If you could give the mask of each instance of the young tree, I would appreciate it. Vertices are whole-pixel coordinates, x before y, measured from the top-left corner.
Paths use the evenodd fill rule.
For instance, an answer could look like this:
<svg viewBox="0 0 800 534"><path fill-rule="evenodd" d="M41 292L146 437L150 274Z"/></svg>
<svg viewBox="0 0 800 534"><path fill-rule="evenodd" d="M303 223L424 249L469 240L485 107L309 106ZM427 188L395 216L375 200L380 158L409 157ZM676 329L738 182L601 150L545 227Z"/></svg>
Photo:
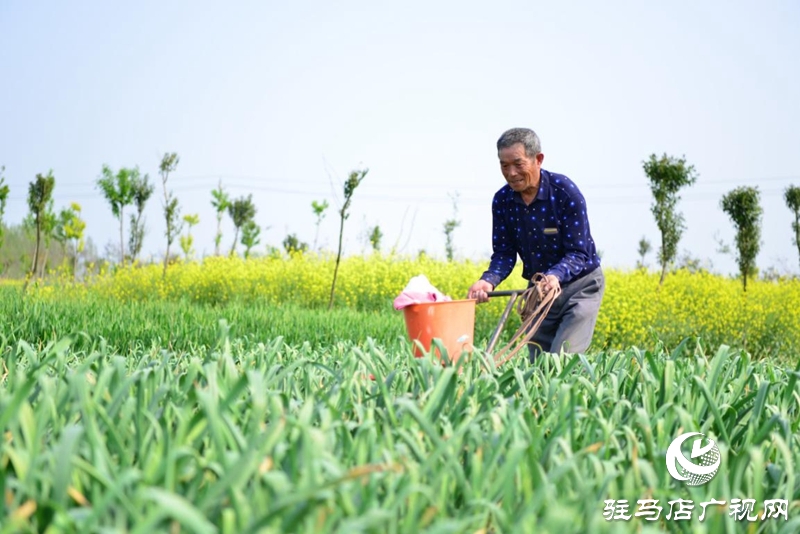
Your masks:
<svg viewBox="0 0 800 534"><path fill-rule="evenodd" d="M115 175L109 166L104 164L102 168L102 177L97 180L96 184L110 205L113 216L119 220L120 228L120 265L124 265L124 208L132 203L134 199L133 183L138 176L138 168L131 169L125 168L121 168Z"/></svg>
<svg viewBox="0 0 800 534"><path fill-rule="evenodd" d="M224 190L220 181L217 190L212 190L212 205L215 209L217 218L217 232L215 238L215 255L220 255L220 245L222 236L221 229L222 218L224 213L228 210L230 203L229 195Z"/></svg>
<svg viewBox="0 0 800 534"><path fill-rule="evenodd" d="M177 153L165 153L160 163L159 170L162 180L164 196L164 204L163 204L166 226L165 235L167 239L167 245L164 258L163 273L165 277L170 256L169 253L171 245L182 229L182 222L180 218L180 211L177 198L173 196L172 191L167 192L167 181L170 173L175 171L179 162L179 158Z"/></svg>
<svg viewBox="0 0 800 534"><path fill-rule="evenodd" d="M240 229L249 221L254 219L257 210L252 200L252 193L245 197L243 196L232 201L228 207L228 212L233 222L235 229L235 234L230 253L232 257L235 252L235 248L239 238Z"/></svg>
<svg viewBox="0 0 800 534"><path fill-rule="evenodd" d="M133 201L132 202L136 207L137 211L135 215L131 215L131 226L129 244L131 261L135 262L141 251L146 230L143 216L143 212L147 202L154 192L155 185L149 182L149 176L147 173L141 178L137 167L133 176L131 185Z"/></svg>
<svg viewBox="0 0 800 534"><path fill-rule="evenodd" d="M286 252L290 255L298 253L302 254L306 252L308 248L308 244L302 241L293 233L286 236L282 243Z"/></svg>
<svg viewBox="0 0 800 534"><path fill-rule="evenodd" d="M746 290L748 276L754 276L756 271L755 259L760 248L760 226L762 209L759 203L759 192L757 187L743 186L735 189L724 195L721 201L721 207L728 215L736 227L736 235L737 261L742 279L744 292Z"/></svg>
<svg viewBox="0 0 800 534"><path fill-rule="evenodd" d="M188 226L187 234L180 237L180 245L185 257L186 261L190 260L190 256L194 255L193 244L193 237L191 233L191 230L193 226L199 223L199 214L188 214L183 217L184 223Z"/></svg>
<svg viewBox="0 0 800 534"><path fill-rule="evenodd" d="M51 242L54 240L63 245L65 241L57 233L59 222L58 217L53 208L53 198L47 205L42 221L42 223L43 253L42 260L39 265L39 276L44 277L51 249Z"/></svg>
<svg viewBox="0 0 800 534"><path fill-rule="evenodd" d="M324 200L320 203L316 201L312 201L312 206L313 212L316 218L315 224L316 228L315 236L313 246L313 250L317 250L317 245L319 230L321 222L325 215L325 212L329 206L327 200Z"/></svg>
<svg viewBox="0 0 800 534"><path fill-rule="evenodd" d="M637 267L644 269L646 266L644 261L646 256L651 249L651 245L644 235L639 242L638 249L638 253L641 258Z"/></svg>
<svg viewBox="0 0 800 534"><path fill-rule="evenodd" d="M790 186L784 191L784 196L787 206L793 212L795 220L792 223L792 229L794 233L794 237L793 240L798 249L798 253L800 256L800 187L794 186Z"/></svg>
<svg viewBox="0 0 800 534"><path fill-rule="evenodd" d="M261 230L257 223L251 218L245 222L242 228L242 236L241 243L245 248L244 257L246 260L249 256L251 249L260 243L260 234Z"/></svg>
<svg viewBox="0 0 800 534"><path fill-rule="evenodd" d="M368 173L368 169L362 170L355 170L351 172L348 179L344 185L344 203L339 211L340 219L340 225L338 250L335 265L331 289L328 310L332 309L333 305L336 281L341 257L343 236L344 221L349 217L349 209L354 192Z"/></svg>
<svg viewBox="0 0 800 534"><path fill-rule="evenodd" d="M380 245L383 234L380 229L379 225L375 225L369 235L369 240L374 252L380 252Z"/></svg>
<svg viewBox="0 0 800 534"><path fill-rule="evenodd" d="M5 179L3 175L5 170L5 166L0 166L0 248L2 248L5 232L5 226L3 222L8 196L10 191L9 186L5 183Z"/></svg>
<svg viewBox="0 0 800 534"><path fill-rule="evenodd" d="M62 209L55 218L55 223L52 232L52 237L61 247L62 257L62 263L68 263L68 252L69 242L66 233L66 226L69 222L72 215L71 206Z"/></svg>
<svg viewBox="0 0 800 534"><path fill-rule="evenodd" d="M457 192L454 197L450 197L453 199L453 217L444 223L444 231L446 238L446 255L448 261L452 261L454 257L453 232L456 228L460 226L461 221L457 219L458 206L457 201L459 195Z"/></svg>
<svg viewBox="0 0 800 534"><path fill-rule="evenodd" d="M685 159L669 157L665 154L660 158L656 158L655 154L651 154L648 160L643 162L643 169L650 182L651 190L655 200L651 208L661 235L661 246L657 255L662 270L659 285L663 284L668 265L673 262L677 254L679 241L685 228L682 215L675 209L679 198L678 193L681 188L695 183L697 177L693 165L687 165Z"/></svg>
<svg viewBox="0 0 800 534"><path fill-rule="evenodd" d="M77 263L78 257L85 247L84 235L86 224L80 217L81 207L77 202L72 202L70 207L62 210L60 216L61 223L60 225L63 235L65 243L71 243L70 255L72 256L72 268L73 278L77 278Z"/></svg>
<svg viewBox="0 0 800 534"><path fill-rule="evenodd" d="M50 232L53 218L51 214L52 197L55 185L55 179L51 169L47 175L37 174L35 180L29 184L28 203L31 217L35 230L36 239L35 244L34 255L30 274L35 276L39 263L39 257L41 249L42 235Z"/></svg>

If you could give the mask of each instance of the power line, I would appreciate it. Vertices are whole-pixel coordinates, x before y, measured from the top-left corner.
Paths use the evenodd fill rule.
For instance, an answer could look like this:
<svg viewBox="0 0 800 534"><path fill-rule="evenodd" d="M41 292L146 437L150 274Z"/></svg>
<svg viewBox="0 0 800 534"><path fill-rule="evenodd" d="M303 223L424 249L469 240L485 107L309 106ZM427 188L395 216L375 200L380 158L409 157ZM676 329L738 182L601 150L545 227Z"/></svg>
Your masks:
<svg viewBox="0 0 800 534"><path fill-rule="evenodd" d="M358 197L368 200L383 202L430 204L452 204L452 199L433 196L399 197L395 195L382 194L378 195L367 193ZM264 192L291 195L311 196L316 192L306 189L291 189L267 185L234 183L232 184L223 184L223 188L253 192ZM652 201L651 197L616 197L610 198L605 197L593 198L589 202L593 204L601 204L626 205L648 203ZM205 190L210 192L209 185L197 183L197 179L213 178L219 182L219 176L211 175L183 176L183 180L193 179L192 183L180 184L170 188L176 191L187 192ZM591 191L599 188L605 191L619 189L648 187L647 183L637 184L624 184L588 185L581 186L581 191ZM720 198L720 193L704 191L699 192L689 189L682 200L693 202ZM417 184L365 184L372 188L412 188L428 190L432 187L448 187L443 184L418 185ZM99 191L92 192L83 191L68 195L71 200L91 200L102 197ZM796 179L800 179L800 176L760 177L749 182L757 183ZM486 205L491 202L491 196L482 199L461 198L459 203L469 205ZM497 187L484 187L472 186L455 188L459 190L483 191L490 195L496 191ZM736 182L725 180L716 180L698 183L695 185L736 185ZM784 189L761 189L761 195L766 197L783 194ZM93 187L92 184L80 183L56 184L57 191L65 187ZM306 182L292 182L293 185L312 185L320 190L328 188L329 184ZM12 196L7 197L11 201L27 200L26 196ZM238 176L238 178L246 178L257 179L261 182L270 181L263 178ZM326 193L316 195L327 199Z"/></svg>
<svg viewBox="0 0 800 534"><path fill-rule="evenodd" d="M216 187L221 180L223 188L236 187L258 187L249 185L245 186L227 184L223 181L227 179L240 180L252 180L261 183L282 184L287 181L262 176L248 175L233 175L221 174L219 175L183 175L170 177L170 183L179 183L182 188L185 182L190 182L194 186L200 186L199 181L203 181L202 187ZM482 186L462 186L454 187L448 184L434 183L404 183L390 184L373 182L366 185L372 188L406 189L425 188L468 190L482 191L496 187L492 185ZM737 185L747 183L757 184L765 182L800 180L800 175L785 175L754 178L715 180L698 180L694 186L715 185ZM584 178L580 186L582 190L601 189L616 189L649 188L649 184L645 181L637 183L612 183L606 184L584 183L588 180ZM56 183L57 188L72 188L95 187L94 182L83 182L76 182ZM300 181L292 180L292 185L304 185L329 188L330 182L308 181ZM213 180L213 184L204 182L207 180ZM502 181L498 180L497 184L498 188Z"/></svg>
<svg viewBox="0 0 800 534"><path fill-rule="evenodd" d="M423 197L400 197L391 195L376 195L364 194L357 197L366 200L384 202L412 204L431 204L448 205L452 204L452 199L431 196ZM601 197L588 199L587 203L591 205L635 205L648 204L652 201L652 197L620 197ZM282 194L306 196L312 196L311 192L307 191L282 189L254 186L233 186L253 192L252 191L270 192ZM719 200L722 195L703 192L698 196L687 192L685 197L681 198L681 202L693 202L715 200ZM459 198L459 205L489 206L492 198L488 197L484 199L468 198ZM100 194L78 194L68 196L70 201L104 199ZM762 197L783 196L783 190L761 190ZM183 188L175 187L177 191L198 191L202 188L191 187ZM9 200L14 201L27 200L23 197L9 196ZM317 197L327 198L324 194Z"/></svg>

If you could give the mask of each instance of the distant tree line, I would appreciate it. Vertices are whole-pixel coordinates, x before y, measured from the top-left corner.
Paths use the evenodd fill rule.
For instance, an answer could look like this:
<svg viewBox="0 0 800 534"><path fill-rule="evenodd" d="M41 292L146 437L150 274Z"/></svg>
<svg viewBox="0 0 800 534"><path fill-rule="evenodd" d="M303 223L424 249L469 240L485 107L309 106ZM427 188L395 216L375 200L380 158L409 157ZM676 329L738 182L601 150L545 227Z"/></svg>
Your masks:
<svg viewBox="0 0 800 534"><path fill-rule="evenodd" d="M5 181L5 167L0 167L0 269L4 277L43 277L49 265L68 269L75 278L81 267L100 262L112 263L113 247L107 248L104 259L86 234L86 222L81 218L81 205L73 201L56 212L53 197L57 182L51 169L47 174L37 174L29 184L27 197L28 213L19 227L7 226L3 220L10 190ZM653 198L651 208L659 234L656 256L661 275L658 283L663 284L669 269L678 266L700 269L699 261L687 256L678 259L678 246L686 228L683 216L677 209L681 191L697 182L697 172L684 158L652 154L642 164ZM144 211L156 189L148 174L141 172L138 166L113 169L104 163L94 185L107 202L112 215L119 223L119 241L115 264L120 266L139 263L145 235L148 231ZM725 193L720 200L720 207L728 216L735 231L735 255L744 291L748 281L757 275L756 258L761 246L761 218L763 213L758 186L742 186ZM176 152L163 154L158 168L161 179L162 209L165 225L165 252L162 261L165 275L169 265L182 258L172 248L176 241L185 262L196 255L192 230L200 221L198 213L181 214L182 207L168 184L169 178L177 169L180 159ZM255 221L257 209L250 193L233 199L220 183L211 193L211 204L216 215L216 233L214 239L214 255L221 255L223 250L222 222L226 215L233 224L234 232L228 254L235 255L239 244L246 259L261 242L261 228ZM344 228L355 191L367 174L368 170L354 170L344 184L344 198L338 210L339 220L338 248L331 284L330 306L333 304L337 274L342 252ZM316 230L311 248L294 233L288 233L281 243L288 255L304 254L311 250L318 251L319 229L329 207L327 200L319 202L315 200L311 204ZM790 185L784 192L785 203L794 215L792 240L800 259L800 187ZM452 197L453 214L443 225L446 260L455 260L454 232L461 224L458 215L458 192ZM364 236L374 252L380 251L383 234L379 225L368 227ZM646 268L645 259L653 247L644 235L638 243L638 268ZM279 253L276 248L268 246L268 253Z"/></svg>
<svg viewBox="0 0 800 534"><path fill-rule="evenodd" d="M686 227L682 215L677 209L677 203L680 199L679 192L686 187L696 183L697 173L692 165L688 165L684 157L678 158L665 155L658 157L652 153L643 163L643 170L648 179L653 198L651 210L660 234L660 245L657 251L657 260L661 269L660 285L664 280L669 266L673 265L677 258L678 244ZM761 246L761 219L763 214L758 186L740 186L724 194L720 200L720 207L728 216L735 230L735 255L744 290L746 291L748 279L752 279L757 273L756 258ZM792 224L793 240L800 259L800 187L791 185L784 190L784 199L788 208L793 212L795 220ZM639 241L640 269L645 267L644 258L651 249L649 241L644 237Z"/></svg>

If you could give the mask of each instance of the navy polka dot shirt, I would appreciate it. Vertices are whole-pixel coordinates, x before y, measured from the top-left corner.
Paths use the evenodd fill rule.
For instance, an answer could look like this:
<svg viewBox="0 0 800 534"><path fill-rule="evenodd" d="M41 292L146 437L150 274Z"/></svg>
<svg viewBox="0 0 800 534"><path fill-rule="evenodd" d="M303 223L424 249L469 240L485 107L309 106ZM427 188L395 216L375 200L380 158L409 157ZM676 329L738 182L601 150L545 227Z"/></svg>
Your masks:
<svg viewBox="0 0 800 534"><path fill-rule="evenodd" d="M536 197L530 205L525 204L520 195L505 184L494 196L492 205L493 225L493 252L488 270L480 277L496 287L511 274L519 255L523 263L523 278L529 280L537 273L556 275L562 285L591 272L601 264L590 231L585 200L575 183L566 176L541 169L540 188Z"/></svg>

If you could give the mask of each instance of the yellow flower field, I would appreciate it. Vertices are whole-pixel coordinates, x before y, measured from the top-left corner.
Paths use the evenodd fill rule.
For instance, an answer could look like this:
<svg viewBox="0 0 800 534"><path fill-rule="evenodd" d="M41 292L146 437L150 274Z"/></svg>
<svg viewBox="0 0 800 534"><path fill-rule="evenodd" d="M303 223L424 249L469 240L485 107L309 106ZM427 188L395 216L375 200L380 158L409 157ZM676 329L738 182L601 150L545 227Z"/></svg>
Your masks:
<svg viewBox="0 0 800 534"><path fill-rule="evenodd" d="M800 280L776 282L752 281L744 294L740 281L710 274L691 274L682 270L668 275L663 286L659 287L657 274L640 271L623 272L606 268L606 293L597 324L594 347L598 349L650 345L657 339L673 344L688 336L696 336L713 344L725 343L788 356L794 361L800 348ZM258 302L278 305L291 302L310 308L327 308L335 260L330 256L299 255L291 258L271 257L244 259L237 257L210 257L200 262L170 264L166 277L162 277L162 266L157 264L124 268L95 277L86 285L44 286L38 290L60 296L91 291L122 300L174 300L219 306L231 302ZM344 258L340 265L335 296L335 306L375 312L392 311L392 302L413 276L423 274L440 290L454 299L464 298L469 287L487 267L485 262L447 262L426 258L389 257L375 254L369 257L355 256ZM495 326L508 299L501 297L478 307L476 323L485 328ZM498 289L525 288L519 262L513 273ZM506 328L516 328L515 316L508 321Z"/></svg>

